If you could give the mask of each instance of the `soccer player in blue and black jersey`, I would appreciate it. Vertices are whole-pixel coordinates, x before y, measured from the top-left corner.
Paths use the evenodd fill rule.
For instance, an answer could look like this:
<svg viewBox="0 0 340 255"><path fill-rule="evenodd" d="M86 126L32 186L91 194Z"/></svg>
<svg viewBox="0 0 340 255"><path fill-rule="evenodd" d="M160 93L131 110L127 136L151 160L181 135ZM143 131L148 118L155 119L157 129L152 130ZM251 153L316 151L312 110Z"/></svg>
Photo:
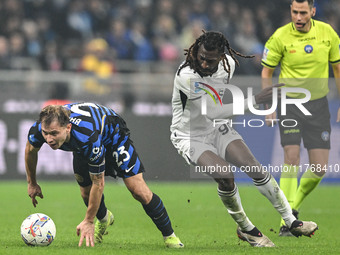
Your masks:
<svg viewBox="0 0 340 255"><path fill-rule="evenodd" d="M169 217L161 199L149 189L143 178L144 167L131 141L129 131L124 120L111 109L94 103L72 103L64 106L58 105L49 105L42 109L39 116L39 120L33 124L29 131L25 152L25 161L28 185L28 193L35 208L38 203L36 197L44 198L36 177L36 169L38 158L38 151L45 142L54 150L60 149L73 152L73 166L76 179L80 187L81 195L87 207L85 218L77 227L77 233L80 237L79 246L86 240L86 246L94 246L95 242L100 244L108 226L112 225L114 220L113 214L106 208L103 193L105 183L104 175L117 176L123 178L125 184L135 199L141 203L145 211L162 233L166 247L179 248L184 247L179 238L174 234ZM98 218L94 225L94 217Z"/></svg>

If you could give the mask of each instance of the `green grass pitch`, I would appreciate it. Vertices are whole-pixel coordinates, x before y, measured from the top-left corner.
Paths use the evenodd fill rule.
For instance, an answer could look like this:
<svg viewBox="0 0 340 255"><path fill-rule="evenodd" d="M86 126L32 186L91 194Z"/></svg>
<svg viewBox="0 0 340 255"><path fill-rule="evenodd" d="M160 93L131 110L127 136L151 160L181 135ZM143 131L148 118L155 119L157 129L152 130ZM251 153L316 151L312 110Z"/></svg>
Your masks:
<svg viewBox="0 0 340 255"><path fill-rule="evenodd" d="M113 254L246 254L340 254L340 206L339 199L340 185L321 185L306 199L300 214L302 219L313 220L318 223L319 229L312 238L304 237L278 237L279 216L268 201L261 195L251 183L239 185L240 193L246 213L256 226L276 244L276 248L253 248L248 243L239 241L236 235L236 225L228 214L217 195L216 186L213 182L193 183L188 182L176 183L150 182L149 187L161 197L171 218L176 233L185 245L185 249L177 250L171 250L164 247L161 234L146 215L138 202L134 200L123 184L107 179L105 190L106 205L115 214L115 221L103 243L93 247L77 247L79 239L76 235L76 227L83 219L85 212L85 207L80 197L78 185L74 182L40 182L44 196L44 200L39 198L37 208L33 207L27 193L27 186L25 182L0 181L1 206L0 211L0 254L45 254L51 254L55 255L64 254L80 255L93 254L99 255ZM20 226L25 217L34 212L41 212L47 214L54 220L57 230L56 239L49 247L29 247L24 244L20 236Z"/></svg>

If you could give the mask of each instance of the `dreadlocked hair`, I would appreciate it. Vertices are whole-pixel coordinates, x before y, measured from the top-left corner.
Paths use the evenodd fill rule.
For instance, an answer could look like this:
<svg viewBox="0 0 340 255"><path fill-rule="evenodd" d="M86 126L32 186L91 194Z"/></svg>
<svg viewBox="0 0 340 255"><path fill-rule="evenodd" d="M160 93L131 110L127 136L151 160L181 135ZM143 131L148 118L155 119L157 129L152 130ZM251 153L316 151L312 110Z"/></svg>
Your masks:
<svg viewBox="0 0 340 255"><path fill-rule="evenodd" d="M225 49L227 49L229 54L239 67L239 61L235 57L235 55L245 58L253 58L253 55L244 55L231 48L229 42L222 33L214 31L209 31L207 32L203 30L203 34L199 37L196 40L189 48L184 50L186 57L185 61L180 67L177 73L178 76L184 67L188 66L196 72L197 72L198 68L197 53L200 46L204 44L204 48L208 51L212 51L217 49L220 54L223 55L222 60L223 66L225 71L229 74L231 69L227 58L225 54ZM229 76L228 78L228 84L229 82Z"/></svg>

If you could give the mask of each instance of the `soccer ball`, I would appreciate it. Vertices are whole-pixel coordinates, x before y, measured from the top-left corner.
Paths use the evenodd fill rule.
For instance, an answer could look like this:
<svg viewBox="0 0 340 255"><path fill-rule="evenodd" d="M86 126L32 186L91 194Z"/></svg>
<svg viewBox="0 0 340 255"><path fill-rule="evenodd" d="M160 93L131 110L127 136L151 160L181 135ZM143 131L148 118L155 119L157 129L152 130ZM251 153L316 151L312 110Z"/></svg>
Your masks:
<svg viewBox="0 0 340 255"><path fill-rule="evenodd" d="M56 234L56 228L54 223L52 219L48 216L42 213L37 213L29 215L22 223L21 226L21 236L23 240L27 245L36 246L46 246L50 245L55 238Z"/></svg>

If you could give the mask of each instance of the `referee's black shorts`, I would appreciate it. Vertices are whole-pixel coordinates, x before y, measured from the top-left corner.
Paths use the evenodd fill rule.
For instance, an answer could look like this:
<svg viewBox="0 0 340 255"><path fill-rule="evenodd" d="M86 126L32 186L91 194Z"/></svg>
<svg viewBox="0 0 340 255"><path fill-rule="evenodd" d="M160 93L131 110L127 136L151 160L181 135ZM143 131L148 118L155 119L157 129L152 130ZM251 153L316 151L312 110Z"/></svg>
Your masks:
<svg viewBox="0 0 340 255"><path fill-rule="evenodd" d="M283 147L287 145L300 145L302 139L306 150L319 148L324 149L330 149L330 136L331 132L329 107L327 97L324 97L319 99L314 100L304 103L303 105L312 115L306 116L295 104L287 104L286 109L286 115L281 115L281 101L278 105L278 117L280 121L280 130L281 144ZM290 118L297 122L289 121ZM296 122L298 124L294 126ZM287 121L282 122L283 120Z"/></svg>

